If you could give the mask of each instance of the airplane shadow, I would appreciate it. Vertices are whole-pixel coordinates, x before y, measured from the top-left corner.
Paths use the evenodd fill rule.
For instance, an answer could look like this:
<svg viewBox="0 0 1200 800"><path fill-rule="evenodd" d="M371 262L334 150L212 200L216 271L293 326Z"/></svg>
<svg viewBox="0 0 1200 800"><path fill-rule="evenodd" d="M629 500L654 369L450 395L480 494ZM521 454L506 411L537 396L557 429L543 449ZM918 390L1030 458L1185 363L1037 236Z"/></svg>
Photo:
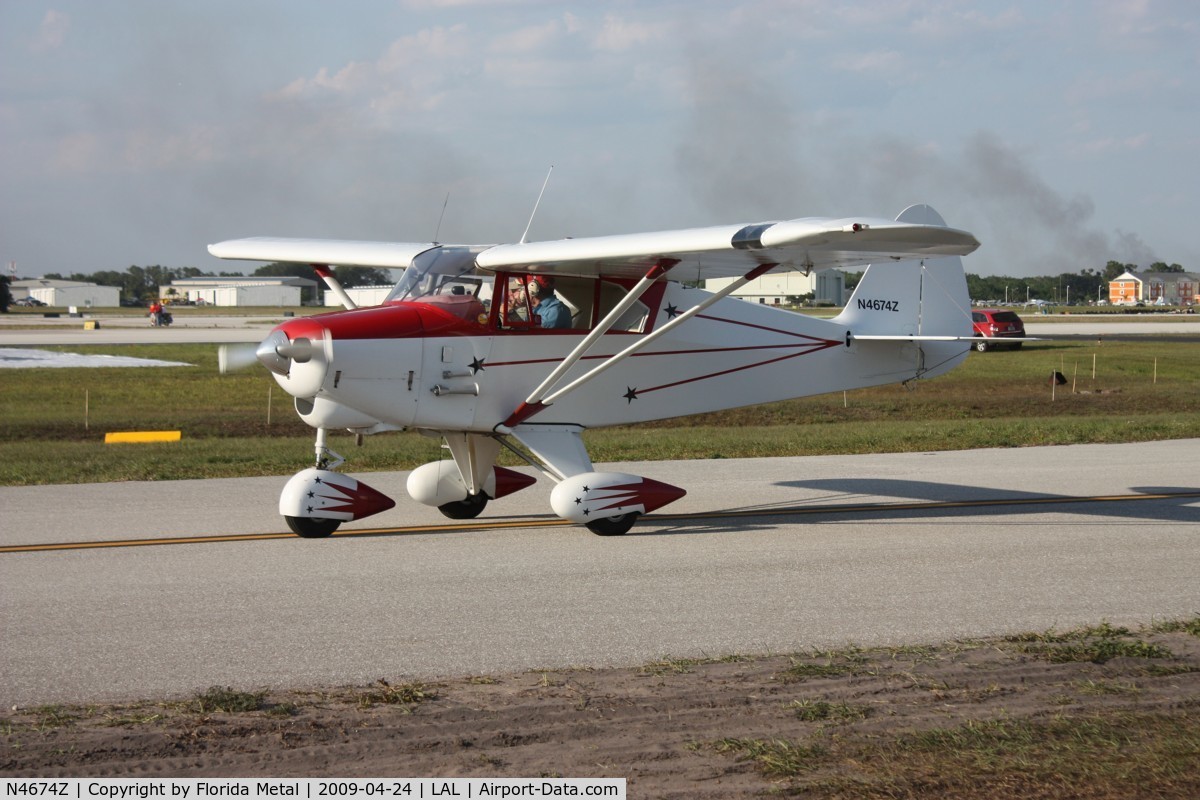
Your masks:
<svg viewBox="0 0 1200 800"><path fill-rule="evenodd" d="M629 535L671 535L692 533L741 532L773 529L782 524L823 524L886 520L906 521L954 518L1017 517L1054 512L1081 514L1114 520L1135 520L1145 522L1200 522L1200 487L1131 487L1125 495L1082 497L920 481L870 478L866 479L822 479L782 482L775 485L819 493L816 497L809 494L798 504L783 503L735 508L701 514L653 515L636 525ZM652 524L659 526L657 530L638 530Z"/></svg>

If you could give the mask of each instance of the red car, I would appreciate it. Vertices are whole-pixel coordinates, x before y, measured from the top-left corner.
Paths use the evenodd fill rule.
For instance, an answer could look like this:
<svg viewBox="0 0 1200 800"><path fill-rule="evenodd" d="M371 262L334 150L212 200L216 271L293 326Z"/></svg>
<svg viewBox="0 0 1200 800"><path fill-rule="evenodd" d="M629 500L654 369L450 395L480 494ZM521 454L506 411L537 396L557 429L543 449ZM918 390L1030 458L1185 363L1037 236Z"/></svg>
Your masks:
<svg viewBox="0 0 1200 800"><path fill-rule="evenodd" d="M1022 342L1001 342L1005 337L1024 338L1025 332L1023 322L1015 312L999 309L982 309L972 311L974 334L977 340L973 346L980 353L992 348L1004 348L1020 349Z"/></svg>

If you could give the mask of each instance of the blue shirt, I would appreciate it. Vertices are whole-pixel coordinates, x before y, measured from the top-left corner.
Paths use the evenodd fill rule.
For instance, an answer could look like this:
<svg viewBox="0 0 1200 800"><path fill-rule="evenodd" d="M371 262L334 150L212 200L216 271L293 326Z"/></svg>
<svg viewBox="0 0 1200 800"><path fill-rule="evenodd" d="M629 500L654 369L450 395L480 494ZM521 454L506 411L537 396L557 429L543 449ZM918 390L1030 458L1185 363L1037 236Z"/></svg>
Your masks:
<svg viewBox="0 0 1200 800"><path fill-rule="evenodd" d="M550 295L541 301L537 307L536 312L540 318L542 328L572 328L572 316L569 308L554 296Z"/></svg>

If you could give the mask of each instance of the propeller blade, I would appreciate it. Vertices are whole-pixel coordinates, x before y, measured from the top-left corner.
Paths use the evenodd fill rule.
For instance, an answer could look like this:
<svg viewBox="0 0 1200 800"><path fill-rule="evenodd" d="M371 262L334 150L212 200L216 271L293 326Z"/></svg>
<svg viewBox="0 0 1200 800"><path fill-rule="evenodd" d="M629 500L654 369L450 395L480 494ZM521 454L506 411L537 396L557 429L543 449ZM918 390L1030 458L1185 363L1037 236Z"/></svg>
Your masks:
<svg viewBox="0 0 1200 800"><path fill-rule="evenodd" d="M226 374L243 369L254 364L258 363L257 350L260 345L253 343L220 345L218 349L218 365L220 374Z"/></svg>

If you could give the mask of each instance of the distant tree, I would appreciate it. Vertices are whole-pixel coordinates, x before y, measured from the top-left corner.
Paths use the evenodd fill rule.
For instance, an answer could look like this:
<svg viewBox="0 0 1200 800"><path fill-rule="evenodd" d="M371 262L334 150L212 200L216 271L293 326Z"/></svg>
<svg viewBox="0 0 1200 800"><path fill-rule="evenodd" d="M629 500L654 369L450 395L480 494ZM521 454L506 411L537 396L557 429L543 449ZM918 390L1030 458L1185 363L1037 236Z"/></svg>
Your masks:
<svg viewBox="0 0 1200 800"><path fill-rule="evenodd" d="M1163 262L1155 262L1149 266L1147 271L1153 273L1181 273L1185 271L1182 266L1178 264L1171 264L1169 265Z"/></svg>
<svg viewBox="0 0 1200 800"><path fill-rule="evenodd" d="M335 271L336 276L341 284L346 287L391 285L395 283L388 271L374 268L357 266L338 266Z"/></svg>
<svg viewBox="0 0 1200 800"><path fill-rule="evenodd" d="M6 276L0 275L0 313L8 313L12 299L10 289L10 279Z"/></svg>
<svg viewBox="0 0 1200 800"><path fill-rule="evenodd" d="M1111 281L1115 279L1125 272L1136 273L1137 269L1137 264L1123 264L1113 260L1109 260L1106 265L1103 273L1105 281Z"/></svg>

